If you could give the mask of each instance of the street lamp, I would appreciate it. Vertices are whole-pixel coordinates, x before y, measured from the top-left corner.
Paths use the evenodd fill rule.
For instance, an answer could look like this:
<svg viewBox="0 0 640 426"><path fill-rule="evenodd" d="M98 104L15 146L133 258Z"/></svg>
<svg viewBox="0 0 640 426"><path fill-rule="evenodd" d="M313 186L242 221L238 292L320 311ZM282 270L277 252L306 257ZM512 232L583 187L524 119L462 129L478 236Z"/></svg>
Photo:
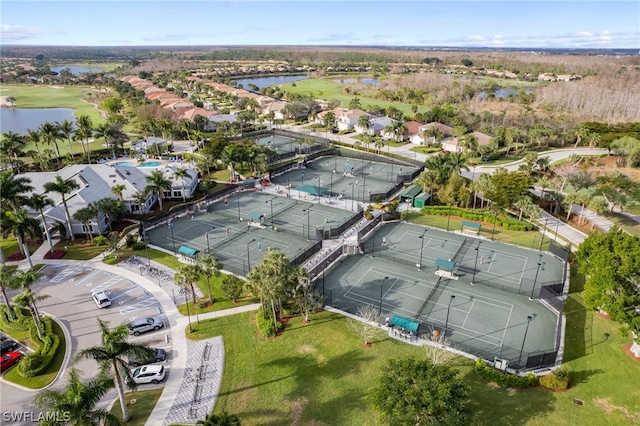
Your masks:
<svg viewBox="0 0 640 426"><path fill-rule="evenodd" d="M274 197L269 200L265 201L265 203L269 203L270 204L271 212L271 225L272 231L274 228L274 223L273 210L273 206L272 201L278 197Z"/></svg>
<svg viewBox="0 0 640 426"><path fill-rule="evenodd" d="M366 176L364 170L363 171L363 175L362 173L363 179L363 199L366 203L367 201L365 193L366 185ZM370 200L371 199L367 200L370 201Z"/></svg>
<svg viewBox="0 0 640 426"><path fill-rule="evenodd" d="M310 213L311 207L306 208L308 209L303 209L303 212L307 212L307 240L310 240ZM304 236L304 231L303 234Z"/></svg>
<svg viewBox="0 0 640 426"><path fill-rule="evenodd" d="M450 228L450 222L452 206L450 203L448 213L447 230L448 232Z"/></svg>
<svg viewBox="0 0 640 426"><path fill-rule="evenodd" d="M545 218L545 222L543 230L542 238L540 244L539 251L542 251L542 248L544 240L546 229L548 221L548 218Z"/></svg>
<svg viewBox="0 0 640 426"><path fill-rule="evenodd" d="M375 256L375 239L377 224L376 226L375 222L377 219L375 216L373 219L374 223L372 241L372 252L371 257L374 258Z"/></svg>
<svg viewBox="0 0 640 426"><path fill-rule="evenodd" d="M474 248L475 252L476 252L474 268L473 273L473 277L471 283L471 285L475 285L475 278L476 274L478 257L479 251L480 242L479 242L477 247Z"/></svg>
<svg viewBox="0 0 640 426"><path fill-rule="evenodd" d="M208 229L205 233L206 240L207 246L207 254L210 254L209 236L209 234L208 236L209 231Z"/></svg>
<svg viewBox="0 0 640 426"><path fill-rule="evenodd" d="M533 318L533 316L527 316L527 323L520 352L517 365L518 367L518 369L520 369L520 365L521 359L523 352L527 334L530 323Z"/></svg>
<svg viewBox="0 0 640 426"><path fill-rule="evenodd" d="M536 273L534 279L533 285L530 297L529 296L529 300L533 300L535 289L537 281L538 274L540 269L540 266L543 264L539 261L537 264L537 268Z"/></svg>
<svg viewBox="0 0 640 426"><path fill-rule="evenodd" d="M451 305L456 296L455 295L451 295L447 310L446 320L445 325L444 334L446 338L446 336L448 329L448 325L450 310Z"/></svg>
<svg viewBox="0 0 640 426"><path fill-rule="evenodd" d="M379 308L379 316L381 316L382 301L383 295L383 290L384 284L387 279L389 279L389 277L385 276L383 279L381 284L380 285L380 289Z"/></svg>
<svg viewBox="0 0 640 426"><path fill-rule="evenodd" d="M238 221L242 220L241 219L240 208L240 195L238 192L237 199L237 205L238 217Z"/></svg>
<svg viewBox="0 0 640 426"><path fill-rule="evenodd" d="M248 267L247 268L247 272L249 272L250 268L250 257L249 246L252 242L256 241L255 238L252 238L247 244L247 263Z"/></svg>
<svg viewBox="0 0 640 426"><path fill-rule="evenodd" d="M304 185L304 179L305 173L304 169L301 173L301 185Z"/></svg>
<svg viewBox="0 0 640 426"><path fill-rule="evenodd" d="M422 239L421 240L421 246L420 257L418 267L419 270L422 270L422 263L424 244L424 236L428 230L426 228L418 238Z"/></svg>
<svg viewBox="0 0 640 426"><path fill-rule="evenodd" d="M334 175L336 173L336 169L333 169L331 174L330 177L330 198L333 191L333 173Z"/></svg>
<svg viewBox="0 0 640 426"><path fill-rule="evenodd" d="M181 289L183 292L184 297L188 315L189 329L189 333L192 333L193 331L191 322L190 317L190 313L188 297L189 290L185 287L181 288Z"/></svg>

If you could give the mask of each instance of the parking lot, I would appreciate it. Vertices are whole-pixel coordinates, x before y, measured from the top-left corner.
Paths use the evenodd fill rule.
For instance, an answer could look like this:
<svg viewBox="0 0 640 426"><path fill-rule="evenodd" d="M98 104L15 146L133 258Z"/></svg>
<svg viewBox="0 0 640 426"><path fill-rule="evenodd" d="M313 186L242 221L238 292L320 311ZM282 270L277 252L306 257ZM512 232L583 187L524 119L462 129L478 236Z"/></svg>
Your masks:
<svg viewBox="0 0 640 426"><path fill-rule="evenodd" d="M78 350L101 344L97 320L108 321L110 328L144 317L158 317L164 322L164 328L129 337L130 342L144 343L154 348L163 348L166 352L167 358L164 364L169 377L172 349L168 336L170 332L169 323L156 298L142 287L126 277L78 264L68 265L46 265L41 271L39 280L30 287L37 294L48 295L48 298L38 303L39 310L55 318L68 330L70 337L68 342L71 362L63 368L68 368ZM34 410L30 403L35 393L18 389L2 381L0 388L3 398L3 406L10 407L14 410ZM85 378L92 377L97 373L97 364L92 360L84 360L73 364ZM91 294L102 290L111 299L111 306L99 308ZM163 386L167 378L158 385L139 385L139 389L148 389ZM103 401L113 400L117 395L114 390ZM57 382L57 387L66 382L66 374L61 381ZM8 295L10 299L18 292L11 292Z"/></svg>

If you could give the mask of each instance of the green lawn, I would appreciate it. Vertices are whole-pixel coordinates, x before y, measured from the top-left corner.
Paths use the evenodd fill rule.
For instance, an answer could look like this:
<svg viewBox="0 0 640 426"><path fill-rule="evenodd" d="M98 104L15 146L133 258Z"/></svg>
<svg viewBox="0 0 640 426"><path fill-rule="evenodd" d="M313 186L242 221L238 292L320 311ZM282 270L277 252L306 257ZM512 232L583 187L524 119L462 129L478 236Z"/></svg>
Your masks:
<svg viewBox="0 0 640 426"><path fill-rule="evenodd" d="M75 66L80 67L97 68L101 68L103 72L108 72L112 71L116 68L128 64L125 62L115 62L90 61L86 62L78 62L66 63L51 65L56 67L60 66L65 67Z"/></svg>
<svg viewBox="0 0 640 426"><path fill-rule="evenodd" d="M63 240L54 245L54 250L65 250L66 247L67 254L62 258L66 260L89 260L101 254L106 250L107 246L95 246L87 239L81 238L83 239L76 238L76 241L67 240Z"/></svg>
<svg viewBox="0 0 640 426"><path fill-rule="evenodd" d="M127 400L127 406L130 419L126 424L128 426L144 426L150 414L153 410L163 390L164 389L151 389L149 390L140 390L133 392L126 393L125 396ZM121 410L119 398L118 397L110 411L113 414L122 422L122 410Z"/></svg>
<svg viewBox="0 0 640 426"><path fill-rule="evenodd" d="M52 321L52 326L53 332L60 338L60 344L56 354L52 363L44 373L38 376L26 378L21 376L16 368L13 368L2 375L3 379L31 389L40 389L50 384L56 378L63 363L66 350L66 342L64 334L60 326L56 321ZM13 337L21 341L25 340L18 338L17 333L14 332L8 333Z"/></svg>
<svg viewBox="0 0 640 426"><path fill-rule="evenodd" d="M535 231L519 231L509 230L499 226L495 226L495 232L493 224L482 224L480 234L486 238L501 242L518 245L523 247L534 248L539 248L542 237L542 233ZM446 230L448 224L450 230L461 229L463 219L456 216L451 216L450 222L447 216L433 215L427 215L420 212L411 211L408 216L409 222L433 227ZM542 250L548 250L550 240L547 235L543 242ZM407 220L407 213L403 211L402 218Z"/></svg>
<svg viewBox="0 0 640 426"><path fill-rule="evenodd" d="M640 223L637 222L621 214L617 213L604 213L603 216L611 221L619 227L624 230L631 235L640 236Z"/></svg>
<svg viewBox="0 0 640 426"><path fill-rule="evenodd" d="M414 114L411 110L411 105L399 102L385 101L385 100L344 93L343 91L344 85L334 82L335 76L327 79L307 79L281 85L282 89L288 93L310 95L315 98L326 100L336 99L340 101L342 107L348 107L351 100L356 97L360 99L360 103L363 108L369 105L377 105L383 108L393 106L403 111L406 115L413 116ZM424 107L420 107L417 112L427 112L428 108Z"/></svg>
<svg viewBox="0 0 640 426"><path fill-rule="evenodd" d="M17 240L14 238L0 238L0 248L5 256L5 260L10 256L17 253L21 251L18 244ZM40 240L27 240L27 246L31 254L37 250L43 242Z"/></svg>
<svg viewBox="0 0 640 426"><path fill-rule="evenodd" d="M443 148L439 146L428 147L430 146L417 146L415 147L410 148L410 151L419 153L428 154L439 152Z"/></svg>

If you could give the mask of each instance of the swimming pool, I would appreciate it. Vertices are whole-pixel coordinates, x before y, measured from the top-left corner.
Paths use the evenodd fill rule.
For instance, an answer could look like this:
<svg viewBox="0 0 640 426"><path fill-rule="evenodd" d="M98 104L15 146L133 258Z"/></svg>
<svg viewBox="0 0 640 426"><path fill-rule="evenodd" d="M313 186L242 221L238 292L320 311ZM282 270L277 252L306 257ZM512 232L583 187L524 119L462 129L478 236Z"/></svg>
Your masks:
<svg viewBox="0 0 640 426"><path fill-rule="evenodd" d="M123 161L125 162L117 162L116 164L117 166L132 167L134 166L132 162L128 161Z"/></svg>
<svg viewBox="0 0 640 426"><path fill-rule="evenodd" d="M140 168L147 167L157 167L161 165L162 164L158 161L149 161L151 162L146 162L139 165L138 167L142 167Z"/></svg>

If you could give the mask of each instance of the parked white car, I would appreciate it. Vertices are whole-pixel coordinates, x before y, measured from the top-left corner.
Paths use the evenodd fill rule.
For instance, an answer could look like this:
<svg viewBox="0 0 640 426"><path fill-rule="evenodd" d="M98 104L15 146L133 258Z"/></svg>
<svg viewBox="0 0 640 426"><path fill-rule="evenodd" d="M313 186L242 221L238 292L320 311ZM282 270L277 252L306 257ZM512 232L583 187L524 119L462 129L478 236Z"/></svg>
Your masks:
<svg viewBox="0 0 640 426"><path fill-rule="evenodd" d="M92 293L92 296L96 304L99 308L104 308L110 306L111 306L111 301L108 295L103 291L100 291Z"/></svg>
<svg viewBox="0 0 640 426"><path fill-rule="evenodd" d="M148 365L136 368L132 373L133 379L136 384L145 384L149 383L156 384L162 381L165 377L165 369L163 365Z"/></svg>

